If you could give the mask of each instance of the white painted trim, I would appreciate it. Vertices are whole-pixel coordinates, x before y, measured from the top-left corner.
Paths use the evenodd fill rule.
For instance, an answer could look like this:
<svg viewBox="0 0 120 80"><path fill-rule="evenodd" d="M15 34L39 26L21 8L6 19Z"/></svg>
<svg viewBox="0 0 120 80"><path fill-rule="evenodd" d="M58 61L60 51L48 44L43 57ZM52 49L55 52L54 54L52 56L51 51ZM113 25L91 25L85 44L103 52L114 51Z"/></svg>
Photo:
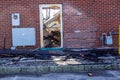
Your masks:
<svg viewBox="0 0 120 80"><path fill-rule="evenodd" d="M40 25L40 38L41 48L45 47L44 46L43 41L43 35L42 37L43 33L43 24L42 26L43 22L42 24L43 20L42 18L41 15L42 17L42 12L41 12L43 7L57 6L61 7L60 8L60 12L61 16L60 14L61 18L60 16L61 28L60 30L61 34L61 46L58 48L63 48L63 28L62 15L62 4L40 4L39 7L39 11Z"/></svg>
<svg viewBox="0 0 120 80"><path fill-rule="evenodd" d="M39 12L40 24L40 37L41 49L43 46L43 35L42 37L43 33L43 27L42 22L43 20L41 16L42 16L42 11L41 13L42 7L42 5L39 5Z"/></svg>

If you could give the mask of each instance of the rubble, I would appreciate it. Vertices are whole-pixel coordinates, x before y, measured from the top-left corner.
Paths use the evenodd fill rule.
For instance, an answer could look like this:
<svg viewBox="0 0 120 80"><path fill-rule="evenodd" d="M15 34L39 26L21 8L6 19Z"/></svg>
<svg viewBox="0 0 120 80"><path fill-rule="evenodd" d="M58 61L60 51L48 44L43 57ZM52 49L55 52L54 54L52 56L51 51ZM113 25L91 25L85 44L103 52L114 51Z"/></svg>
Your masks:
<svg viewBox="0 0 120 80"><path fill-rule="evenodd" d="M31 73L40 74L44 73L59 72L75 72L88 71L111 70L115 70L120 69L120 59L119 57L115 55L105 54L99 55L101 54L94 53L95 52L97 52L97 49L83 49L79 50L73 49L75 51L65 51L67 52L61 51L43 51L33 50L31 53L31 51L21 51L17 53L19 54L15 53L18 51L9 51L9 50L5 52L6 51L0 51L6 54L9 54L9 57L1 54L0 63L0 74L19 74L28 73L33 74ZM103 49L100 49L100 52L104 51L106 51L102 53L104 53L109 51ZM93 52L93 53L92 55L91 52ZM25 54L24 52L25 52L27 53ZM23 53L24 55L22 55ZM111 49L110 50L111 52ZM41 53L38 53L39 52ZM87 52L89 53L86 53ZM11 53L13 54L10 54Z"/></svg>
<svg viewBox="0 0 120 80"><path fill-rule="evenodd" d="M21 74L25 73L30 74L28 73L33 74L31 73L38 74L48 73L55 72L75 72L90 71L108 70L115 70L120 69L120 65L119 61L118 63L104 63L92 62L83 60L79 59L69 59L65 61L59 60L61 59L57 60L56 59L48 60L42 60L31 58L23 58L22 60L22 58L14 64L10 64L10 62L13 62L11 61L15 59L13 58L1 58L0 61L0 74ZM116 62L120 60L116 59ZM14 58L17 59L19 58ZM53 58L55 58L54 56ZM83 62L85 61L85 63Z"/></svg>

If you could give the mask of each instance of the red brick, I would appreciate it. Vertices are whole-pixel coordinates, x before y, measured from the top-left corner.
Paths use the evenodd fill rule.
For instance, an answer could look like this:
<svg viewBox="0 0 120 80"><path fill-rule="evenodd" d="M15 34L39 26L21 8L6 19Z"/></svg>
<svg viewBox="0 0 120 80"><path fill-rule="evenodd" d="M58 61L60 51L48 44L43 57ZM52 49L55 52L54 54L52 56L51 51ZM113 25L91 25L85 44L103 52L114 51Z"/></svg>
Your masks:
<svg viewBox="0 0 120 80"><path fill-rule="evenodd" d="M120 23L120 1L118 0L0 0L0 48L3 48L4 38L5 36L7 41L6 44L6 48L10 48L12 45L12 36L11 32L12 28L11 19L11 13L18 12L21 14L21 25L18 27L35 27L36 29L36 34L37 42L35 47L34 45L33 49L34 48L40 47L40 33L39 8L39 4L63 4L63 25L64 43L64 47L100 47L101 45L101 43L99 39L98 39L101 34L105 32L105 33L109 33L111 31L118 32L118 26ZM113 35L113 47L117 47L118 45L118 35ZM75 33L75 30L79 30L81 32L79 33ZM82 13L82 15L78 16L77 13ZM26 48L31 48L33 47L32 46L28 47Z"/></svg>

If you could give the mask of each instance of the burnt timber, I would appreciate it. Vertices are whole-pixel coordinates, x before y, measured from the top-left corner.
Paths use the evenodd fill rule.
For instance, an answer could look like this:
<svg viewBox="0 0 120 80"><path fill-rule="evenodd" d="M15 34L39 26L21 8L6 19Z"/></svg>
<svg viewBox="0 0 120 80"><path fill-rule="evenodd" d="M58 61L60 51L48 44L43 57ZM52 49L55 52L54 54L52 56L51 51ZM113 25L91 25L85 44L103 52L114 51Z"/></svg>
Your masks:
<svg viewBox="0 0 120 80"><path fill-rule="evenodd" d="M105 56L112 55L113 56L117 56L118 54L118 49L114 47L108 47L106 48L65 48L61 51L55 51L55 53L53 53L48 50L14 50L8 49L4 50L0 50L0 57L13 57L20 56L31 57L42 56L40 57L49 56L78 56L82 55L87 56L85 55L94 57Z"/></svg>

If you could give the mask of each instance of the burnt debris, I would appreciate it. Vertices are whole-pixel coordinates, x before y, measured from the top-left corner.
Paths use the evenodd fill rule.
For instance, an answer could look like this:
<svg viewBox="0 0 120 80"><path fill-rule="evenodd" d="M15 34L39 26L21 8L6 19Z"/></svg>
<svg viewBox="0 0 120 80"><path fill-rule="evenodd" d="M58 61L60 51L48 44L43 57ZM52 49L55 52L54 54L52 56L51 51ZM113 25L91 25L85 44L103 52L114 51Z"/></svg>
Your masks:
<svg viewBox="0 0 120 80"><path fill-rule="evenodd" d="M98 61L100 57L107 57L116 56L114 57L118 56L118 49L116 48L85 48L87 49L83 48L64 48L63 50L59 51L55 50L57 51L52 52L48 50L12 50L8 49L4 50L0 50L0 56L1 58L8 57L17 57L21 56L26 57L34 57L34 58L47 60L51 59L51 56L65 56L67 57L63 60L66 60L70 58L70 57L75 58L83 58L88 60L97 61Z"/></svg>

